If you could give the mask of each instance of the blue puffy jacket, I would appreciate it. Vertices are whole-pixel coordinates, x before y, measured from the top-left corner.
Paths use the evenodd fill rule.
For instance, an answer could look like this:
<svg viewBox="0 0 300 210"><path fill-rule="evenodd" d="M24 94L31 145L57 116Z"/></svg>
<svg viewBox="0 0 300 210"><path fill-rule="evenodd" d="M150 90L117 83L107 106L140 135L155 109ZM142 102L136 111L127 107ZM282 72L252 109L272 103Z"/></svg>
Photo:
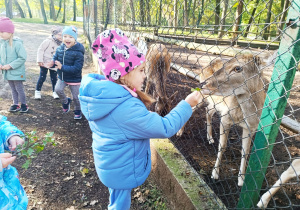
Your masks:
<svg viewBox="0 0 300 210"><path fill-rule="evenodd" d="M56 52L53 58L54 61L58 60L62 65L62 69L57 69L58 76L60 80L67 82L73 83L77 83L81 82L82 76L82 71L84 60L84 56L85 50L82 44L78 42L75 45L70 48L66 48L65 44L61 44L56 50Z"/></svg>
<svg viewBox="0 0 300 210"><path fill-rule="evenodd" d="M27 209L28 199L24 190L20 183L18 173L16 169L10 165L6 168L2 169L2 164L0 161L0 210L23 210ZM8 140L11 136L16 135L23 135L23 133L14 126L9 122L8 122L6 117L0 115L0 153L4 153L4 150L8 150Z"/></svg>
<svg viewBox="0 0 300 210"><path fill-rule="evenodd" d="M191 106L185 101L181 101L169 114L164 117L159 116L157 113L148 111L144 104L139 99L134 97L122 86L110 81L105 80L104 76L96 74L90 74L83 77L79 92L79 96L82 112L88 121L93 134L93 143L92 145L94 156L95 167L99 177L103 184L110 188L117 189L132 189L142 184L148 176L151 170L151 159L149 138L168 138L175 134L185 123L190 117L192 113Z"/></svg>

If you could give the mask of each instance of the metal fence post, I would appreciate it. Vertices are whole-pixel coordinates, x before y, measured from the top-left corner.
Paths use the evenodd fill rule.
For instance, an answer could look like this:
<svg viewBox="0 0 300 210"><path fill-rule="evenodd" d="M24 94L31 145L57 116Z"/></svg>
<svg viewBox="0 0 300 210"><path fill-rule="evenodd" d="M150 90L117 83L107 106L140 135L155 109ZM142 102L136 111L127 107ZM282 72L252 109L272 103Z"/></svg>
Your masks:
<svg viewBox="0 0 300 210"><path fill-rule="evenodd" d="M299 19L300 7L300 0L294 0L289 11L286 23L286 27L283 34L278 53L279 56L276 60L271 80L268 91L257 132L255 138L251 156L250 157L244 184L242 188L238 204L236 209L246 209L253 208L256 206L261 188L270 159L272 150L278 133L278 129L286 106L289 95L289 91L292 86L296 71L296 64L300 57L299 48L300 50L300 29L299 31L300 23Z"/></svg>

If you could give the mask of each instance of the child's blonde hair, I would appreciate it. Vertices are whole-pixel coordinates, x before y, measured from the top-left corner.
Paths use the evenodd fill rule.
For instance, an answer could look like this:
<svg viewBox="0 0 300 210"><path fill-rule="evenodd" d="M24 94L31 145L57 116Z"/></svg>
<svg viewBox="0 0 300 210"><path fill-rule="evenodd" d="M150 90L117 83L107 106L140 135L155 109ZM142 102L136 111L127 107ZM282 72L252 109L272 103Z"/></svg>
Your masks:
<svg viewBox="0 0 300 210"><path fill-rule="evenodd" d="M11 35L9 39L9 44L12 48L13 44L13 38L14 34L12 32Z"/></svg>

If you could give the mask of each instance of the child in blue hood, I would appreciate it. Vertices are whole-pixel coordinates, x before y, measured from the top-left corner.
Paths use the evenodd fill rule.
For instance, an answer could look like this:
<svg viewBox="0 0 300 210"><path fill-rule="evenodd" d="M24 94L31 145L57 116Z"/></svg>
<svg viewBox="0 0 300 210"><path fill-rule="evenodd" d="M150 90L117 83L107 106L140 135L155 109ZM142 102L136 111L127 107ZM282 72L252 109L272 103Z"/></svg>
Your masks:
<svg viewBox="0 0 300 210"><path fill-rule="evenodd" d="M47 68L53 67L54 63L57 69L58 79L55 87L55 91L58 95L62 103L63 111L65 113L69 112L70 109L71 99L66 96L64 90L68 85L69 87L73 98L74 106L74 119L78 120L82 118L80 104L78 97L80 84L82 77L82 71L84 60L84 56L85 50L82 44L77 41L78 32L76 27L72 26L66 26L62 32L63 40L63 44L59 46L56 50L55 54L51 62L46 65Z"/></svg>
<svg viewBox="0 0 300 210"><path fill-rule="evenodd" d="M0 115L0 210L4 209L11 210L9 209L19 210L23 210L27 209L28 199L26 194L23 188L20 183L18 173L16 169L10 165L17 158L12 156L10 153L4 153L4 150L9 150L14 151L17 145L25 143L24 141L20 136L24 135L22 132L9 122L5 116Z"/></svg>
<svg viewBox="0 0 300 210"><path fill-rule="evenodd" d="M90 74L85 76L82 81L79 92L79 98L81 105L82 111L88 121L93 134L93 141L92 146L96 171L102 183L109 188L110 196L108 209L121 210L126 210L130 209L131 201L131 190L142 184L148 176L151 170L150 138L168 138L175 134L187 121L192 116L192 107L198 104L202 99L201 94L197 91L189 95L186 99L181 101L169 114L164 117L159 116L158 114L147 110L146 105L151 104L153 100L147 95L141 91L146 76L144 71L145 63L145 58L120 29L113 29L102 32L97 38L93 44L93 51L98 57L100 67L104 75L94 74Z"/></svg>

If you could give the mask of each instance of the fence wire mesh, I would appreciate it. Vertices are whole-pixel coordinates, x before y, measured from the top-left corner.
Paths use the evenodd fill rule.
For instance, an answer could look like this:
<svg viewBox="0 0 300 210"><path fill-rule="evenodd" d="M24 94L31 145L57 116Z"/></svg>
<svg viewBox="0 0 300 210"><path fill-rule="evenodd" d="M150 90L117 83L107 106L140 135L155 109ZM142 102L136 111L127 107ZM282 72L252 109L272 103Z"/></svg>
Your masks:
<svg viewBox="0 0 300 210"><path fill-rule="evenodd" d="M293 46L299 46L299 38L294 39L287 33L286 28L293 28L296 34L299 29L299 1L229 0L137 0L84 0L84 29L91 42L104 30L116 27L122 29L143 54L147 53L148 71L148 81L155 83L146 90L154 96L158 103L150 108L163 115L189 94L192 88L203 88L212 91L204 97L204 103L196 107L191 118L181 131L170 139L188 162L228 209L246 208L245 203L240 203L241 189L245 191L244 176L250 155L257 156L261 150L270 150L270 160L263 156L268 163L267 167L257 161L262 177L262 187L254 181L250 183L256 186L256 192L261 196L266 193L259 201L250 199L250 208L257 208L257 201L261 202L258 206L270 209L300 209L300 192L299 183L300 163L299 159L300 149L299 121L300 117L300 74L297 70L299 63L299 49L292 50ZM256 132L265 132L270 125L276 125L279 131L272 131L276 136L275 142L268 142L270 135L264 135L265 146L258 148L254 142ZM261 121L262 110L269 106L274 118L266 124ZM279 97L274 99L274 92L267 87L275 83L283 88L283 92ZM271 104L282 99L287 102L278 106L284 106L283 118ZM292 59L289 66L280 65L287 69L274 68L276 62L283 63L286 58ZM287 14L293 8L296 12L295 19L287 19ZM213 199L214 195L200 195L199 199ZM295 79L282 76L289 72L294 72ZM171 69L168 73L167 65L169 61ZM291 89L285 87L288 83L292 84ZM278 78L270 77L277 72ZM273 186L277 180L280 187ZM272 191L279 191L271 196ZM159 59L151 54L159 55ZM279 49L280 44L285 46ZM163 70L159 71L159 65Z"/></svg>

